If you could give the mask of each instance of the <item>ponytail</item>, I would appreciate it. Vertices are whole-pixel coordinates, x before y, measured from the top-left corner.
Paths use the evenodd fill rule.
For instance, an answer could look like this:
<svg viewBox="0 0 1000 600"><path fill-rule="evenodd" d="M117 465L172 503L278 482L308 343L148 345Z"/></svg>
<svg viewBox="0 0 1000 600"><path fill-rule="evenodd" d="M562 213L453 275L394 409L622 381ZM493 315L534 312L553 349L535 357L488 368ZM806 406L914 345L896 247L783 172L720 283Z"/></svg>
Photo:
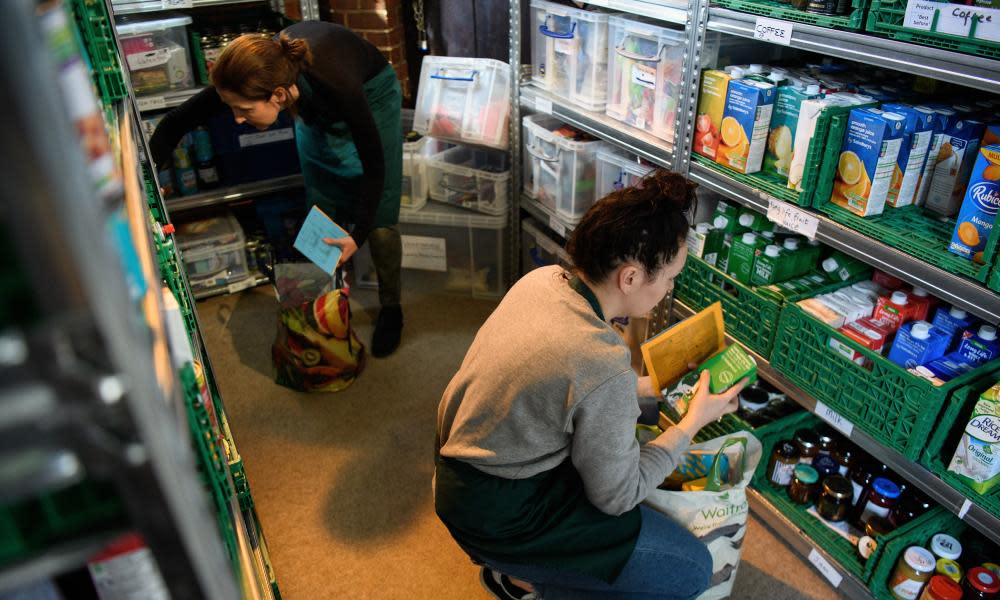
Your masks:
<svg viewBox="0 0 1000 600"><path fill-rule="evenodd" d="M230 91L250 100L268 100L277 88L288 88L295 83L302 69L312 62L312 54L308 42L303 39L293 39L282 32L277 41L258 35L247 34L239 37L225 48L214 65L211 74L211 81L216 88Z"/></svg>
<svg viewBox="0 0 1000 600"><path fill-rule="evenodd" d="M296 39L290 38L285 32L279 35L278 43L286 59L299 68L303 65L309 65L312 61L312 53L307 41L303 39Z"/></svg>

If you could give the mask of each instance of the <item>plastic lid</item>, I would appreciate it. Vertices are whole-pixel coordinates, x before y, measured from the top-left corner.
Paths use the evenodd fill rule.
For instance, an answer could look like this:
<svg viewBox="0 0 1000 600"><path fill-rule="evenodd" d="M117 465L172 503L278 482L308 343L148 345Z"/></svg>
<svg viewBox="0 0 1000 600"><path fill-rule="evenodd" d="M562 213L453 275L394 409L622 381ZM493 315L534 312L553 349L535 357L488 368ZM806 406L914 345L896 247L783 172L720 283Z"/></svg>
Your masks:
<svg viewBox="0 0 1000 600"><path fill-rule="evenodd" d="M753 223L754 219L754 215L747 213L739 216L738 220L739 224L745 227L750 227Z"/></svg>
<svg viewBox="0 0 1000 600"><path fill-rule="evenodd" d="M805 93L808 95L816 95L820 93L821 89L818 84L808 84L805 89Z"/></svg>
<svg viewBox="0 0 1000 600"><path fill-rule="evenodd" d="M945 558L939 558L936 565L936 572L957 583L961 581L962 574L962 569L959 563L953 560Z"/></svg>
<svg viewBox="0 0 1000 600"><path fill-rule="evenodd" d="M710 224L706 223L698 223L696 226L696 232L702 234L706 234L710 232L712 228Z"/></svg>
<svg viewBox="0 0 1000 600"><path fill-rule="evenodd" d="M749 73L754 74L758 74L764 72L764 67L760 64L750 64L747 69Z"/></svg>
<svg viewBox="0 0 1000 600"><path fill-rule="evenodd" d="M765 249L765 255L771 257L776 257L780 256L780 247L775 245L768 245Z"/></svg>
<svg viewBox="0 0 1000 600"><path fill-rule="evenodd" d="M837 268L838 264L835 258L831 257L826 259L822 263L822 267L826 272L830 273L834 272Z"/></svg>
<svg viewBox="0 0 1000 600"><path fill-rule="evenodd" d="M979 330L978 335L981 339L989 341L995 340L997 337L997 332L996 328L990 325L982 325Z"/></svg>
<svg viewBox="0 0 1000 600"><path fill-rule="evenodd" d="M757 235L752 232L747 232L743 234L741 239L744 244L751 244L755 243Z"/></svg>
<svg viewBox="0 0 1000 600"><path fill-rule="evenodd" d="M871 537L866 535L861 537L858 542L858 550L859 554L862 558L867 560L875 550L877 547L877 542Z"/></svg>
<svg viewBox="0 0 1000 600"><path fill-rule="evenodd" d="M775 452L781 456L787 458L797 458L799 454L798 446L789 440L785 440L778 443L775 448Z"/></svg>
<svg viewBox="0 0 1000 600"><path fill-rule="evenodd" d="M174 15L157 19L121 23L116 25L116 30L120 35L127 36L150 32L160 31L171 28L189 25L193 22L191 17L183 15Z"/></svg>
<svg viewBox="0 0 1000 600"><path fill-rule="evenodd" d="M906 293L901 291L896 291L892 293L890 300L893 304L898 305L906 305L908 301L908 297Z"/></svg>
<svg viewBox="0 0 1000 600"><path fill-rule="evenodd" d="M818 472L812 466L804 464L799 464L794 469L794 477L802 483L808 485L815 484L819 478Z"/></svg>
<svg viewBox="0 0 1000 600"><path fill-rule="evenodd" d="M938 533L931 538L930 549L935 555L952 560L957 560L961 555L962 551L962 547L959 541L950 535L943 533Z"/></svg>
<svg viewBox="0 0 1000 600"><path fill-rule="evenodd" d="M929 297L928 291L923 288L914 286L912 290L911 295L919 297Z"/></svg>
<svg viewBox="0 0 1000 600"><path fill-rule="evenodd" d="M922 547L916 546L910 546L904 553L904 560L913 570L919 573L932 573L935 569L936 561L931 552Z"/></svg>
<svg viewBox="0 0 1000 600"><path fill-rule="evenodd" d="M785 240L783 245L785 249L792 250L797 250L799 247L799 240L794 238L789 238Z"/></svg>
<svg viewBox="0 0 1000 600"><path fill-rule="evenodd" d="M741 79L745 77L745 70L739 67L727 67L727 71L733 79Z"/></svg>
<svg viewBox="0 0 1000 600"><path fill-rule="evenodd" d="M960 585L948 577L943 575L934 575L930 580L927 588L931 596L939 600L962 600L963 592Z"/></svg>
<svg viewBox="0 0 1000 600"><path fill-rule="evenodd" d="M901 494L899 486L891 480L883 478L876 478L871 485L874 492L885 498L890 499L898 498Z"/></svg>
<svg viewBox="0 0 1000 600"><path fill-rule="evenodd" d="M724 229L727 225L729 221L727 217L723 215L719 215L714 219L713 223L716 228L720 229Z"/></svg>
<svg viewBox="0 0 1000 600"><path fill-rule="evenodd" d="M968 314L965 310L955 306L952 306L949 310L949 315L957 319L963 319L967 318Z"/></svg>
<svg viewBox="0 0 1000 600"><path fill-rule="evenodd" d="M995 594L1000 592L1000 580L992 571L980 566L970 568L966 575L966 581L976 590L990 594Z"/></svg>
<svg viewBox="0 0 1000 600"><path fill-rule="evenodd" d="M931 325L925 321L919 321L913 323L911 327L911 335L919 340L928 339Z"/></svg>

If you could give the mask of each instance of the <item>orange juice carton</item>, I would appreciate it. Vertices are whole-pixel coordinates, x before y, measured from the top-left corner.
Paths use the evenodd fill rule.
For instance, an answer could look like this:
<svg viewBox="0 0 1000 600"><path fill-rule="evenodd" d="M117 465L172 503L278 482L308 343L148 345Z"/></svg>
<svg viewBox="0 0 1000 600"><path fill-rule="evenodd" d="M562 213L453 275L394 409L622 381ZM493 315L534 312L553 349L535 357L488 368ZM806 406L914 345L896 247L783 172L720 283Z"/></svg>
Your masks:
<svg viewBox="0 0 1000 600"><path fill-rule="evenodd" d="M928 209L944 216L953 216L958 212L965 194L972 169L976 161L979 143L985 129L984 123L970 119L958 119L948 129L939 152L935 159L935 165L925 206Z"/></svg>
<svg viewBox="0 0 1000 600"><path fill-rule="evenodd" d="M729 81L724 112L720 128L721 143L717 150L715 159L718 163L743 173L752 173L760 170L766 146L776 88L773 84L747 79Z"/></svg>
<svg viewBox="0 0 1000 600"><path fill-rule="evenodd" d="M951 252L979 263L983 263L983 251L991 234L1000 204L1000 143L980 149L959 214L949 249Z"/></svg>
<svg viewBox="0 0 1000 600"><path fill-rule="evenodd" d="M983 147L991 145L1000 144L1000 123L996 123L987 126L979 147Z"/></svg>
<svg viewBox="0 0 1000 600"><path fill-rule="evenodd" d="M729 84L733 77L725 71L708 69L703 71L696 120L696 127L693 143L693 151L703 156L714 159L721 139L720 132Z"/></svg>
<svg viewBox="0 0 1000 600"><path fill-rule="evenodd" d="M851 111L838 163L831 201L836 204L862 217L880 215L883 211L902 141L905 122L905 116L872 108L858 108Z"/></svg>
<svg viewBox="0 0 1000 600"><path fill-rule="evenodd" d="M903 104L883 104L881 109L905 116L903 139L893 173L891 183L886 202L890 206L898 208L914 204L917 188L934 132L934 124L935 114L930 108Z"/></svg>
<svg viewBox="0 0 1000 600"><path fill-rule="evenodd" d="M947 135L947 131L958 118L958 113L950 107L935 106L931 107L935 114L933 124L933 133L926 160L921 174L915 201L918 206L924 206L930 188L930 184L936 164L936 159L940 152L941 147Z"/></svg>
<svg viewBox="0 0 1000 600"><path fill-rule="evenodd" d="M792 159L797 126L803 101L820 97L818 85L799 87L788 85L784 85L777 88L764 160L762 170L784 178L788 177Z"/></svg>

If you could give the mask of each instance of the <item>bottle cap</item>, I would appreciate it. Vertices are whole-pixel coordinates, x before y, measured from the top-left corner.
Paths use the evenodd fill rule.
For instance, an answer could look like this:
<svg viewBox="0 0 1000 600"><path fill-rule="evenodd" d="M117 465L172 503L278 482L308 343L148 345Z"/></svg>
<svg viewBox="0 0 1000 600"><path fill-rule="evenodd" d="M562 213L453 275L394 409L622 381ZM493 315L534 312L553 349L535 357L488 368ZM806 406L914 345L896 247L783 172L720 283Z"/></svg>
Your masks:
<svg viewBox="0 0 1000 600"><path fill-rule="evenodd" d="M799 241L794 238L789 238L785 240L783 245L785 249L790 250L797 250L799 247Z"/></svg>
<svg viewBox="0 0 1000 600"><path fill-rule="evenodd" d="M733 79L741 79L745 77L745 70L740 67L727 67L728 72Z"/></svg>
<svg viewBox="0 0 1000 600"><path fill-rule="evenodd" d="M747 232L743 234L742 239L743 244L749 244L751 245L755 243L756 239L756 235L752 232Z"/></svg>
<svg viewBox="0 0 1000 600"><path fill-rule="evenodd" d="M941 600L962 600L963 592L960 585L948 577L943 575L935 575L930 580L927 588L931 597Z"/></svg>
<svg viewBox="0 0 1000 600"><path fill-rule="evenodd" d="M753 223L754 219L754 215L747 213L739 216L739 224L745 227L750 227Z"/></svg>
<svg viewBox="0 0 1000 600"><path fill-rule="evenodd" d="M775 245L768 245L765 249L765 254L770 257L776 257L780 256L780 247Z"/></svg>
<svg viewBox="0 0 1000 600"><path fill-rule="evenodd" d="M925 321L919 321L912 324L911 329L911 335L915 338L923 340L928 338L931 326L930 324Z"/></svg>
<svg viewBox="0 0 1000 600"><path fill-rule="evenodd" d="M896 291L892 293L890 300L893 304L900 305L906 305L908 300L907 293L900 291Z"/></svg>
<svg viewBox="0 0 1000 600"><path fill-rule="evenodd" d="M997 336L997 332L996 328L990 325L982 325L979 330L978 335L981 339L988 341L996 340Z"/></svg>
<svg viewBox="0 0 1000 600"><path fill-rule="evenodd" d="M931 541L930 548L934 554L942 558L953 560L958 560L962 553L962 547L959 541L950 535L943 533L938 533L932 537Z"/></svg>
<svg viewBox="0 0 1000 600"><path fill-rule="evenodd" d="M752 74L759 74L764 72L764 67L760 64L750 64L748 67L748 72Z"/></svg>
<svg viewBox="0 0 1000 600"><path fill-rule="evenodd" d="M829 273L836 271L838 264L835 258L831 257L826 259L822 262L822 266L823 270Z"/></svg>
<svg viewBox="0 0 1000 600"><path fill-rule="evenodd" d="M708 234L712 228L710 224L706 223L698 223L695 228L697 233L702 234Z"/></svg>
<svg viewBox="0 0 1000 600"><path fill-rule="evenodd" d="M949 310L949 315L957 319L963 319L967 318L968 314L965 310L955 306L952 306Z"/></svg>
<svg viewBox="0 0 1000 600"><path fill-rule="evenodd" d="M861 537L858 542L858 550L859 554L863 559L867 560L875 550L877 547L877 542L871 537L866 535Z"/></svg>
<svg viewBox="0 0 1000 600"><path fill-rule="evenodd" d="M727 217L723 215L719 215L714 219L713 223L716 229L723 229L727 226L729 221Z"/></svg>
<svg viewBox="0 0 1000 600"><path fill-rule="evenodd" d="M872 484L872 489L878 494L888 499L893 499L898 498L901 494L899 486L891 480L884 478L876 478Z"/></svg>
<svg viewBox="0 0 1000 600"><path fill-rule="evenodd" d="M960 583L963 573L960 564L953 560L945 558L939 558L936 567L936 572L941 575L952 580L956 583Z"/></svg>
<svg viewBox="0 0 1000 600"><path fill-rule="evenodd" d="M928 291L923 288L915 286L912 290L911 295L919 297L928 297Z"/></svg>
<svg viewBox="0 0 1000 600"><path fill-rule="evenodd" d="M171 223L169 223L162 226L162 231L165 235L169 235L175 233L176 230L174 225Z"/></svg>
<svg viewBox="0 0 1000 600"><path fill-rule="evenodd" d="M820 93L820 86L817 84L811 84L805 87L805 93L808 95L816 95Z"/></svg>
<svg viewBox="0 0 1000 600"><path fill-rule="evenodd" d="M764 232L760 232L760 235L769 240L773 240L775 237L775 235L773 231L762 231Z"/></svg>
<svg viewBox="0 0 1000 600"><path fill-rule="evenodd" d="M966 575L966 580L975 590L989 594L995 594L1000 592L1000 579L991 571L980 566L970 568Z"/></svg>

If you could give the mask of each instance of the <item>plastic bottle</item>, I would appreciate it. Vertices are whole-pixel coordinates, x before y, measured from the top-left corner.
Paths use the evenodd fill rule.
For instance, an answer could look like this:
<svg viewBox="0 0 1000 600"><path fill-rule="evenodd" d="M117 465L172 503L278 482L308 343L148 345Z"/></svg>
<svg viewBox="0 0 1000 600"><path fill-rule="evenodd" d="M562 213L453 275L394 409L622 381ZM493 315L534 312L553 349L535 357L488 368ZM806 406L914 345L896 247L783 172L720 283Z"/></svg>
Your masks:
<svg viewBox="0 0 1000 600"><path fill-rule="evenodd" d="M193 142L195 165L198 181L200 186L205 189L210 189L218 186L220 182L219 174L214 161L214 153L210 138L208 131L199 126L193 133Z"/></svg>
<svg viewBox="0 0 1000 600"><path fill-rule="evenodd" d="M197 181L197 177L192 165L187 148L182 144L173 150L175 178L179 193L183 196L192 195L198 193Z"/></svg>

